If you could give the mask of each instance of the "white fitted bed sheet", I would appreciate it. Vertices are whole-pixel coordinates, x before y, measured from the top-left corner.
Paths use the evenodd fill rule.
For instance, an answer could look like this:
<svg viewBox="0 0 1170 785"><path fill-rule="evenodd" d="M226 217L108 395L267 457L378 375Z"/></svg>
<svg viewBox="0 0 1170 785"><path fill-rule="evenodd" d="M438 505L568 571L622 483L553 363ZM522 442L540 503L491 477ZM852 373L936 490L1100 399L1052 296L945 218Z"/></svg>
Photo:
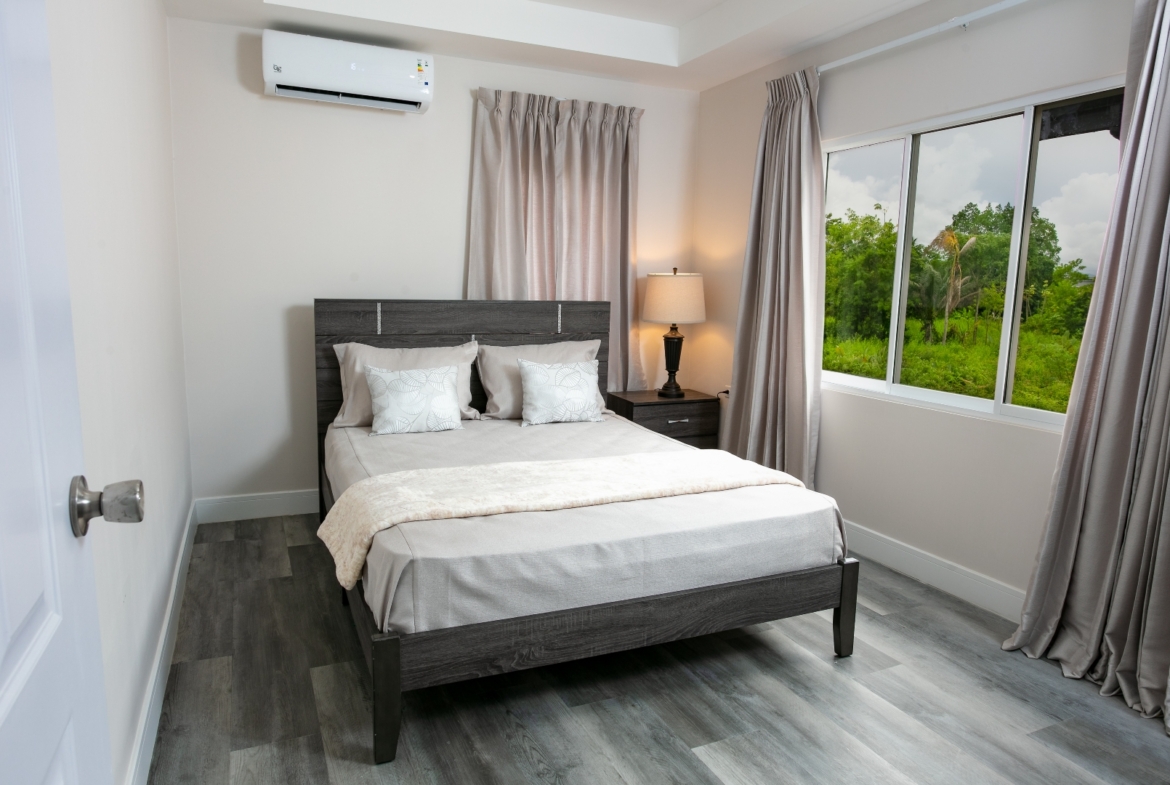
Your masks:
<svg viewBox="0 0 1170 785"><path fill-rule="evenodd" d="M515 617L689 589L832 564L845 555L844 534L835 502L829 497L795 486L773 485L570 509L403 523L375 535L363 574L364 597L383 630L409 633ZM521 428L519 421L463 421L463 430L369 437L369 427L330 428L325 439L326 471L335 499L352 484L369 477L402 470L529 460L551 460L662 452L666 462L671 452L695 449L608 413L602 422L553 424Z"/></svg>

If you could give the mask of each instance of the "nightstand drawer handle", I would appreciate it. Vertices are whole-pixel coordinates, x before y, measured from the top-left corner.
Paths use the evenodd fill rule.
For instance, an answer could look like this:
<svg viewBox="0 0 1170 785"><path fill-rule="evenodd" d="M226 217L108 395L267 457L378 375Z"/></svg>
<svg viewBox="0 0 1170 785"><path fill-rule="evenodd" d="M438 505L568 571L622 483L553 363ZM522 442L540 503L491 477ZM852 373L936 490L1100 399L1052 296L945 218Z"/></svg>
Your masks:
<svg viewBox="0 0 1170 785"><path fill-rule="evenodd" d="M685 423L689 422L689 418L683 418L685 419L672 420L668 420L668 424Z"/></svg>

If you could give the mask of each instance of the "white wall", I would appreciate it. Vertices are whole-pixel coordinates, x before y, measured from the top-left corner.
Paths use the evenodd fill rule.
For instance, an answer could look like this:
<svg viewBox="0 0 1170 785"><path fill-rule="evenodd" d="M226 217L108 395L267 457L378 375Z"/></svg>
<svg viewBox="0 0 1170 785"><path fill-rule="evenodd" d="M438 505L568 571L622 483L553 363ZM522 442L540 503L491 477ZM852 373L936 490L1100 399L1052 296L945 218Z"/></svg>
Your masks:
<svg viewBox="0 0 1170 785"><path fill-rule="evenodd" d="M258 31L177 19L169 20L177 208L195 496L207 497L316 487L312 301L316 297L461 298L464 290L467 214L474 89L482 85L643 107L638 233L641 274L681 265L689 253L691 174L697 93L448 57L436 58L437 97L427 113L419 116L263 96ZM661 363L660 325L648 329L646 360Z"/></svg>
<svg viewBox="0 0 1170 785"><path fill-rule="evenodd" d="M1026 588L1042 526L1060 436L1051 432L830 390L824 395L818 489L837 497L846 519L1018 589ZM824 139L866 133L1124 73L1133 0L1034 0L982 21L825 74L819 104ZM766 98L765 81L804 67L826 62L934 25L988 3L975 0L949 0L919 7L867 29L703 92L700 99L693 265L707 278L708 318L688 347L692 381L699 389L718 390L729 381L756 144Z"/></svg>
<svg viewBox="0 0 1170 785"><path fill-rule="evenodd" d="M108 0L99 4L48 0L48 10L57 126L86 467L91 487L129 478L142 478L146 491L146 520L131 526L95 521L87 535L93 541L115 781L124 782L131 767L165 621L168 599L191 499L189 456L172 177L166 20L156 0Z"/></svg>

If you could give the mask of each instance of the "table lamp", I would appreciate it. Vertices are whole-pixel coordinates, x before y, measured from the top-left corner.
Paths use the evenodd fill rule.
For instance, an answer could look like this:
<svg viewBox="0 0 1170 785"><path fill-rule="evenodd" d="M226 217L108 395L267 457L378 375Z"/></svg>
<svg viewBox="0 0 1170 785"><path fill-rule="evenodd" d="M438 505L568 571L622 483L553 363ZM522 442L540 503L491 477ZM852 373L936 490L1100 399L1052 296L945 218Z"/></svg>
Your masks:
<svg viewBox="0 0 1170 785"><path fill-rule="evenodd" d="M671 330L664 335L665 365L669 378L657 394L663 398L684 398L684 391L675 379L679 366L684 337L677 331L677 325L705 322L705 307L701 274L691 273L679 274L675 267L672 274L652 273L647 276L647 285L642 314L643 321L671 324Z"/></svg>

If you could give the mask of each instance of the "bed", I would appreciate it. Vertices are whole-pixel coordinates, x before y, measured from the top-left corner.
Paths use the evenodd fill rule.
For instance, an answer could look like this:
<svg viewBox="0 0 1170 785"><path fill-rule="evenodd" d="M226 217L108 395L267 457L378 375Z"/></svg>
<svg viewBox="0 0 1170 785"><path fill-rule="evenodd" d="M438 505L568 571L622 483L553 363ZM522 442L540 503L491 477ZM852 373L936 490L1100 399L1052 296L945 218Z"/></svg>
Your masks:
<svg viewBox="0 0 1170 785"><path fill-rule="evenodd" d="M400 730L400 692L646 646L832 608L835 652L842 657L852 654L858 564L848 557L833 500L799 487L773 485L570 509L400 524L375 536L359 584L342 594L352 613L372 677L375 762L394 760ZM598 423L567 423L521 429L517 421L465 420L463 430L367 438L368 429L330 427L343 401L334 344L353 341L380 347L454 346L474 339L484 344L519 345L599 338L600 383L604 395L610 304L602 302L533 302L316 300L315 307L318 449L322 518L347 488L367 477L408 469L660 452L668 462L672 453L694 449L611 414ZM487 400L477 375L472 373L472 405L482 411Z"/></svg>

